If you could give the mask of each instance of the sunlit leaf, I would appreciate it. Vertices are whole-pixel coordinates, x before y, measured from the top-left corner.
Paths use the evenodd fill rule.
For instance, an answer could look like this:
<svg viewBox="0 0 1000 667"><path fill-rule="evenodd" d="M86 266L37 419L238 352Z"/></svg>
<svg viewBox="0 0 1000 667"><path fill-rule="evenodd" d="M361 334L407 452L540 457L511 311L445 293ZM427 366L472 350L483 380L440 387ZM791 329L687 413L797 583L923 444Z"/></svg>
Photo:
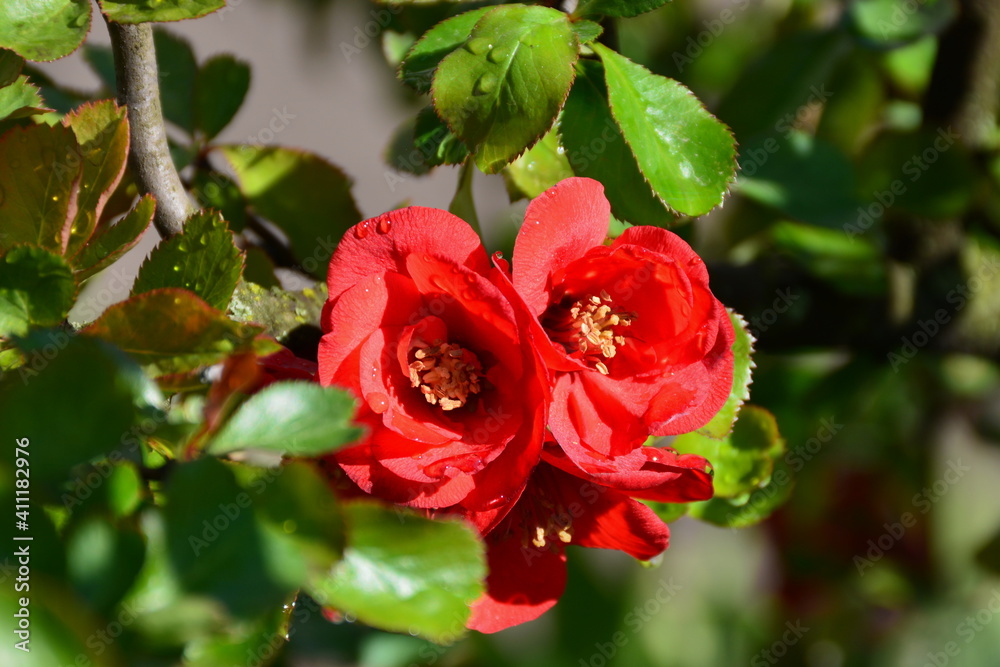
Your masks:
<svg viewBox="0 0 1000 667"><path fill-rule="evenodd" d="M0 236L0 251L20 242L38 245L62 255L69 238L71 222L76 212L77 185L82 166L77 157L79 148L72 130L62 125L50 126L42 124L13 128L0 137L0 219L4 222Z"/></svg>
<svg viewBox="0 0 1000 667"><path fill-rule="evenodd" d="M103 11L110 20L120 23L133 24L137 23L175 21L200 17L213 12L225 6L225 0L99 0Z"/></svg>
<svg viewBox="0 0 1000 667"><path fill-rule="evenodd" d="M400 508L393 510L367 502L355 501L342 505L346 534L346 546L342 560L327 578L312 583L306 588L316 599L376 627L397 631L405 631L440 642L453 641L464 632L464 624L470 613L469 605L481 594L486 571L483 547L471 528L454 520L431 520Z"/></svg>
<svg viewBox="0 0 1000 667"><path fill-rule="evenodd" d="M64 57L76 50L85 38L90 28L91 16L91 6L89 0L4 0L0 5L0 46L11 50L28 60L39 61L49 61Z"/></svg>
<svg viewBox="0 0 1000 667"><path fill-rule="evenodd" d="M185 223L183 232L160 242L140 267L131 293L134 295L165 287L182 287L195 293L211 306L223 310L227 307L242 273L244 262L243 253L236 247L233 235L218 212L202 211L191 215Z"/></svg>
<svg viewBox="0 0 1000 667"><path fill-rule="evenodd" d="M451 128L475 153L476 165L485 173L495 173L533 144L551 127L572 83L578 47L576 37L564 13L546 7L510 5L493 8L480 19L461 48L454 50L441 61L434 75L433 96L435 109Z"/></svg>
<svg viewBox="0 0 1000 667"><path fill-rule="evenodd" d="M272 384L254 395L241 405L218 432L208 448L209 453L221 455L240 450L268 450L291 456L316 456L329 453L358 438L362 430L351 425L355 406L353 398L342 390L303 381L285 381Z"/></svg>
<svg viewBox="0 0 1000 667"><path fill-rule="evenodd" d="M702 215L720 204L735 174L735 142L728 128L708 112L691 92L678 82L655 74L600 44L593 46L603 62L611 109L625 138L632 150L643 174L657 195L672 209L688 215Z"/></svg>
<svg viewBox="0 0 1000 667"><path fill-rule="evenodd" d="M66 252L67 256L74 256L93 233L105 204L124 173L129 144L129 128L125 109L119 107L112 99L83 105L65 117L65 123L73 130L80 148L79 153L74 156L67 156L68 162L79 161L82 165L77 203L78 209L71 226L69 240Z"/></svg>
<svg viewBox="0 0 1000 667"><path fill-rule="evenodd" d="M582 0L574 14L580 16L633 17L643 13L651 11L671 1L669 0Z"/></svg>
<svg viewBox="0 0 1000 667"><path fill-rule="evenodd" d="M484 7L466 12L438 23L424 34L409 50L400 65L398 74L401 81L420 93L430 93L433 74L443 58L464 44L476 23L491 7Z"/></svg>
<svg viewBox="0 0 1000 667"><path fill-rule="evenodd" d="M155 209L155 201L151 195L144 195L130 212L113 225L102 226L71 261L81 280L85 279L110 265L138 243L143 234L151 224Z"/></svg>
<svg viewBox="0 0 1000 667"><path fill-rule="evenodd" d="M112 306L92 324L83 329L82 333L108 340L126 352L154 376L170 373L177 373L216 363L235 352L251 350L263 355L278 351L280 347L272 342L258 338L261 328L232 321L187 290L172 288L166 288L134 296L126 301Z"/></svg>
<svg viewBox="0 0 1000 667"><path fill-rule="evenodd" d="M220 147L234 169L242 191L256 213L275 223L288 235L293 250L307 273L323 278L331 254L344 232L362 218L350 193L352 182L341 170L315 154L287 148L244 145Z"/></svg>
<svg viewBox="0 0 1000 667"><path fill-rule="evenodd" d="M729 397L722 408L709 423L696 431L700 435L718 439L729 435L742 405L749 399L752 370L756 367L752 359L754 338L749 331L747 323L741 315L729 309L728 314L736 335L732 348L734 356L733 384Z"/></svg>
<svg viewBox="0 0 1000 667"><path fill-rule="evenodd" d="M507 166L503 172L507 185L508 192L512 199L527 198L534 198L560 181L574 175L563 149L559 144L559 137L555 131L551 131L531 148Z"/></svg>
<svg viewBox="0 0 1000 667"><path fill-rule="evenodd" d="M28 82L28 77L20 76L12 83L0 88L0 120L21 118L44 112L51 111L45 104L41 97L37 87Z"/></svg>

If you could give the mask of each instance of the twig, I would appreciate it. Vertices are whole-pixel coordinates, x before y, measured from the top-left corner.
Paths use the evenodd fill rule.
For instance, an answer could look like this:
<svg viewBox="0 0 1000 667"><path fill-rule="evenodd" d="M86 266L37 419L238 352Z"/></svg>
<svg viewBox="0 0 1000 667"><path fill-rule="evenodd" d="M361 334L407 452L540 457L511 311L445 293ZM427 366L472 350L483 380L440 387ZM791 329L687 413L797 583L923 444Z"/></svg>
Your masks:
<svg viewBox="0 0 1000 667"><path fill-rule="evenodd" d="M163 118L159 92L158 75L151 25L147 23L134 25L119 24L108 20L115 65L118 99L119 103L127 107L130 130L130 144L129 165L141 191L153 195L156 200L155 227L164 238L180 233L187 217L195 210L183 187L170 155Z"/></svg>

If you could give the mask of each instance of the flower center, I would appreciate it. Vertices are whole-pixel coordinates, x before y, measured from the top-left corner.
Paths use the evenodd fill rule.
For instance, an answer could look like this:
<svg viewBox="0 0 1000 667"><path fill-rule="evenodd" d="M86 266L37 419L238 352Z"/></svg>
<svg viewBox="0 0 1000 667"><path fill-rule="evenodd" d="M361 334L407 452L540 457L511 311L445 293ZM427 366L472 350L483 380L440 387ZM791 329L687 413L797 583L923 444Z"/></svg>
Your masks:
<svg viewBox="0 0 1000 667"><path fill-rule="evenodd" d="M614 308L611 296L604 289L598 294L574 302L567 308L559 309L558 314L546 318L545 327L553 340L562 344L569 354L580 357L606 376L610 372L602 359L611 359L616 355L618 346L625 346L626 338L622 332L622 328L630 326L637 315Z"/></svg>
<svg viewBox="0 0 1000 667"><path fill-rule="evenodd" d="M432 346L421 340L415 338L413 356L415 360L409 364L409 375L412 387L418 388L428 403L439 406L442 410L447 411L462 407L467 403L470 394L478 394L480 390L481 365L476 355L458 345L439 341Z"/></svg>

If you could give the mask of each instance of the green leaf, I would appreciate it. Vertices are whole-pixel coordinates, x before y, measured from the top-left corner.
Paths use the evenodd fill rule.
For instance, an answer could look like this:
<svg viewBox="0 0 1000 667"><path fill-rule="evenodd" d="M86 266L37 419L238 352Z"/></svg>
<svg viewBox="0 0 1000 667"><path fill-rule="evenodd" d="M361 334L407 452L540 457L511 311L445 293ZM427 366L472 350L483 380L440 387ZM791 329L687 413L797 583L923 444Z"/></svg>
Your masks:
<svg viewBox="0 0 1000 667"><path fill-rule="evenodd" d="M736 335L732 348L734 356L734 365L733 382L730 394L725 404L709 423L697 430L698 434L711 438L720 439L729 435L742 405L749 399L749 387L752 381L752 371L756 366L751 357L754 351L753 346L755 339L749 331L747 323L742 316L731 310L727 311Z"/></svg>
<svg viewBox="0 0 1000 667"><path fill-rule="evenodd" d="M40 95L38 88L28 82L28 77L20 76L12 83L0 88L0 120L7 120L26 117L36 114L51 111L45 104Z"/></svg>
<svg viewBox="0 0 1000 667"><path fill-rule="evenodd" d="M207 452L217 455L248 449L274 451L289 456L315 456L333 452L361 436L361 429L351 426L355 405L353 397L341 390L303 381L284 381L272 384L249 398L221 428L209 446Z"/></svg>
<svg viewBox="0 0 1000 667"><path fill-rule="evenodd" d="M680 435L675 438L672 445L678 452L685 454L695 454L708 458L714 470L715 497L732 498L752 492L768 481L774 468L774 461L785 453L785 444L778 431L777 423L771 413L756 406L748 405L743 407L732 433L721 439L706 436L696 432Z"/></svg>
<svg viewBox="0 0 1000 667"><path fill-rule="evenodd" d="M204 208L210 208L219 210L233 232L241 232L247 225L247 203L236 183L227 176L218 172L203 169L199 169L195 172L192 182L191 192Z"/></svg>
<svg viewBox="0 0 1000 667"><path fill-rule="evenodd" d="M760 203L771 207L793 219L827 227L839 229L845 222L855 219L859 204L854 195L856 187L854 169L846 156L829 144L804 132L792 131L783 136L751 139L741 147L741 167L738 188L742 194Z"/></svg>
<svg viewBox="0 0 1000 667"><path fill-rule="evenodd" d="M66 317L75 300L77 288L71 268L62 257L38 247L26 246L16 246L0 258L0 336L25 336L30 325L49 327L59 325Z"/></svg>
<svg viewBox="0 0 1000 667"><path fill-rule="evenodd" d="M579 42L582 44L587 44L594 41L603 34L604 28L598 23L587 20L579 20L571 23L571 27L576 34Z"/></svg>
<svg viewBox="0 0 1000 667"><path fill-rule="evenodd" d="M386 151L386 162L396 170L417 175L422 175L429 172L431 168L444 164L461 164L469 155L468 149L437 115L431 105L421 110L416 117L405 121L396 132Z"/></svg>
<svg viewBox="0 0 1000 667"><path fill-rule="evenodd" d="M327 298L326 282L319 282L312 288L306 288L300 291L288 291L275 287L268 288L254 283L243 281L238 285L231 302L229 311L233 319L239 322L255 323L265 327L265 333L281 341L292 331L304 325L319 326L321 313Z"/></svg>
<svg viewBox="0 0 1000 667"><path fill-rule="evenodd" d="M493 8L479 20L462 47L455 50L441 61L433 78L433 101L438 114L470 148L474 148L477 166L486 173L495 173L533 144L550 129L568 93L573 80L578 46L576 37L565 14L553 9L535 6L510 5Z"/></svg>
<svg viewBox="0 0 1000 667"><path fill-rule="evenodd" d="M98 337L113 343L126 352L154 377L165 374L189 371L199 367L214 364L237 352L252 350L262 356L278 351L280 347L273 342L258 338L261 328L232 321L190 292L182 289L168 288L133 296L126 301L112 306L93 323L80 332Z"/></svg>
<svg viewBox="0 0 1000 667"><path fill-rule="evenodd" d="M65 126L40 124L13 128L0 137L0 218L3 222L3 229L0 233L0 251L19 243L38 245L62 255L68 241L72 219L76 210L76 187L82 167L79 160L69 159L77 157L79 148L72 130Z"/></svg>
<svg viewBox="0 0 1000 667"><path fill-rule="evenodd" d="M560 117L558 130L569 161L576 175L593 178L601 182L616 217L637 224L668 226L675 218L655 195L646 181L632 152L611 112L607 98L604 69L600 62L587 60L578 62L578 75Z"/></svg>
<svg viewBox="0 0 1000 667"><path fill-rule="evenodd" d="M595 44L594 48L604 65L611 109L644 175L656 194L671 208L681 213L694 216L703 214L720 204L735 174L735 142L728 128L708 112L691 92L678 82L655 74L600 44Z"/></svg>
<svg viewBox="0 0 1000 667"><path fill-rule="evenodd" d="M859 34L872 42L890 46L915 40L942 31L957 15L957 3L952 0L927 0L909 5L896 0L857 0L850 4L847 12Z"/></svg>
<svg viewBox="0 0 1000 667"><path fill-rule="evenodd" d="M353 182L341 170L315 154L286 148L244 145L219 147L234 169L242 191L256 213L278 225L290 239L292 248L306 272L320 278L324 277L330 256L345 231L362 219L350 191Z"/></svg>
<svg viewBox="0 0 1000 667"><path fill-rule="evenodd" d="M250 68L247 64L228 55L220 55L209 60L198 70L194 95L195 127L203 133L207 141L214 138L232 119L243 103L250 84Z"/></svg>
<svg viewBox="0 0 1000 667"><path fill-rule="evenodd" d="M66 116L64 122L73 130L80 148L80 153L66 159L71 163L78 160L82 165L76 215L71 226L66 255L71 257L77 253L93 233L106 203L124 173L129 144L129 128L125 109L119 107L112 99L83 105Z"/></svg>
<svg viewBox="0 0 1000 667"><path fill-rule="evenodd" d="M121 447L133 435L131 428L135 418L137 405L159 400L159 392L135 364L108 344L85 336L75 336L60 328L33 333L19 342L28 362L16 371L7 373L0 385L0 434L6 442L13 442L15 438L30 438L32 485L65 479L73 466Z"/></svg>
<svg viewBox="0 0 1000 667"><path fill-rule="evenodd" d="M643 13L651 11L671 1L669 0L582 0L574 15L579 16L607 16L621 18L633 17Z"/></svg>
<svg viewBox="0 0 1000 667"><path fill-rule="evenodd" d="M187 41L163 29L154 29L154 44L159 75L162 108L165 119L174 124L189 134L193 134L195 126L194 122L195 109L194 100L198 69L197 63L191 46Z"/></svg>
<svg viewBox="0 0 1000 667"><path fill-rule="evenodd" d="M574 175L563 149L559 144L559 138L555 131L551 131L530 149L506 167L503 172L507 185L507 189L512 201L521 198L534 198L560 181Z"/></svg>
<svg viewBox="0 0 1000 667"><path fill-rule="evenodd" d="M399 79L406 85L423 94L430 93L433 76L442 59L465 43L477 22L489 11L492 7L481 7L447 19L432 27L410 49L401 63L398 72Z"/></svg>
<svg viewBox="0 0 1000 667"><path fill-rule="evenodd" d="M242 273L244 262L244 254L236 247L233 236L218 211L200 211L190 216L185 223L183 232L160 242L140 267L131 292L132 296L161 288L180 287L192 291L212 307L223 310L227 307Z"/></svg>
<svg viewBox="0 0 1000 667"><path fill-rule="evenodd" d="M136 245L143 234L150 226L155 210L155 201L152 196L147 194L136 203L135 207L115 224L101 226L72 261L78 276L81 281L86 279L110 265Z"/></svg>
<svg viewBox="0 0 1000 667"><path fill-rule="evenodd" d="M18 78L25 64L24 59L13 51L0 48L0 87L9 85L15 82Z"/></svg>
<svg viewBox="0 0 1000 667"><path fill-rule="evenodd" d="M782 460L777 460L769 481L761 487L754 491L736 498L728 498L718 497L705 501L688 504L688 515L719 526L733 528L742 528L754 525L766 519L790 497L794 486L794 479L788 465Z"/></svg>
<svg viewBox="0 0 1000 667"><path fill-rule="evenodd" d="M0 5L0 46L12 50L27 60L38 61L51 61L67 56L78 48L90 30L91 8L89 0L5 0Z"/></svg>
<svg viewBox="0 0 1000 667"><path fill-rule="evenodd" d="M100 0L103 11L107 18L118 23L131 24L151 22L175 21L200 17L213 12L225 6L225 0Z"/></svg>
<svg viewBox="0 0 1000 667"><path fill-rule="evenodd" d="M486 571L483 545L469 526L454 520L430 520L403 508L389 509L367 502L355 502L342 504L347 543L342 560L327 578L314 582L306 589L318 601L353 615L367 624L392 631L406 631L439 642L453 641L464 632L464 624L470 613L469 605L482 593Z"/></svg>

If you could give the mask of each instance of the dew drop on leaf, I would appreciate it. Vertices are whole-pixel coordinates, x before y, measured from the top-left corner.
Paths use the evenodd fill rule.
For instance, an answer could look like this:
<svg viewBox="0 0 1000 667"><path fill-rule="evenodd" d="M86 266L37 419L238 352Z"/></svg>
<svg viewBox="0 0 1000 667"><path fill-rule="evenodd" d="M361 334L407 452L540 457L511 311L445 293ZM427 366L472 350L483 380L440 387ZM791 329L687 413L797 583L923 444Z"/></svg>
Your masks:
<svg viewBox="0 0 1000 667"><path fill-rule="evenodd" d="M477 37L469 40L466 44L466 49L474 55L480 55L487 52L492 48L492 44L485 38Z"/></svg>
<svg viewBox="0 0 1000 667"><path fill-rule="evenodd" d="M513 53L513 49L509 46L497 46L489 51L487 58L491 63L500 64L505 62L510 58Z"/></svg>
<svg viewBox="0 0 1000 667"><path fill-rule="evenodd" d="M180 266L178 265L174 265L173 267L173 271L177 272L180 271Z"/></svg>
<svg viewBox="0 0 1000 667"><path fill-rule="evenodd" d="M493 74L488 72L479 77L479 79L475 82L473 93L479 95L491 93L496 88L497 80L496 76Z"/></svg>

